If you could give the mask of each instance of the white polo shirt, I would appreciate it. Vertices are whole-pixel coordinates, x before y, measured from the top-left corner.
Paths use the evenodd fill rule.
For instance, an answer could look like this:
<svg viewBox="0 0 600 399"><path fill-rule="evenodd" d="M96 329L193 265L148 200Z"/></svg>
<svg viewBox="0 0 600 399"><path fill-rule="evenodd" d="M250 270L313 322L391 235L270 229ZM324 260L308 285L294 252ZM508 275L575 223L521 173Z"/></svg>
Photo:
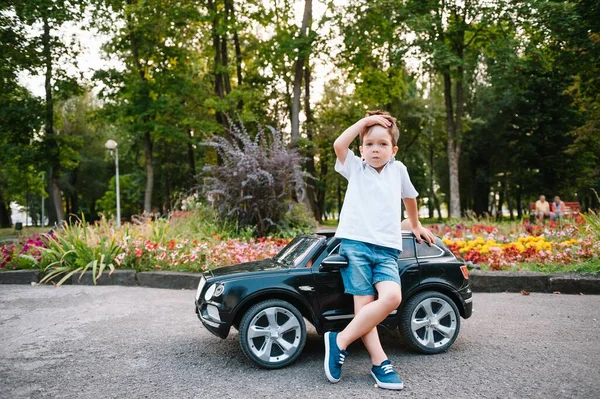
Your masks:
<svg viewBox="0 0 600 399"><path fill-rule="evenodd" d="M402 233L401 229L402 207L402 198L416 198L418 194L410 180L406 166L393 158L385 165L380 173L349 150L343 165L336 159L335 170L349 181L340 216L340 221L335 236L402 250Z"/></svg>

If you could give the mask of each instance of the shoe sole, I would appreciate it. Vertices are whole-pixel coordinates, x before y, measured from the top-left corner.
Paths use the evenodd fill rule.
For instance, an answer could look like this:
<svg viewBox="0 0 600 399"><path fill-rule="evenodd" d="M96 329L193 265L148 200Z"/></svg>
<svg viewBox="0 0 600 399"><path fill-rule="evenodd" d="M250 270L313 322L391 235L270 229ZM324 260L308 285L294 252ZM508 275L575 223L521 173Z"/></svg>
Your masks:
<svg viewBox="0 0 600 399"><path fill-rule="evenodd" d="M405 387L404 386L403 382L399 384L391 383L387 383L379 381L374 373L371 370L371 374L375 380L378 386L381 388L392 390L401 390Z"/></svg>
<svg viewBox="0 0 600 399"><path fill-rule="evenodd" d="M330 350L329 339L330 332L326 332L324 336L325 342L325 353L324 368L327 379L332 383L336 383L340 380L335 378L330 374L329 367Z"/></svg>

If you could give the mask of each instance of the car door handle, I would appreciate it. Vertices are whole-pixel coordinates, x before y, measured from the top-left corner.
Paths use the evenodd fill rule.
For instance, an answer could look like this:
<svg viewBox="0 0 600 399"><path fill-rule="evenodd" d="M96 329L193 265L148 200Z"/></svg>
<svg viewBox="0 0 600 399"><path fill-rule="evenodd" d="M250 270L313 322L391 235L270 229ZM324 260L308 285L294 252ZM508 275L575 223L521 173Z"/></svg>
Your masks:
<svg viewBox="0 0 600 399"><path fill-rule="evenodd" d="M413 267L406 268L404 271L404 273L410 274L414 274L418 273L419 269L418 266L411 266Z"/></svg>

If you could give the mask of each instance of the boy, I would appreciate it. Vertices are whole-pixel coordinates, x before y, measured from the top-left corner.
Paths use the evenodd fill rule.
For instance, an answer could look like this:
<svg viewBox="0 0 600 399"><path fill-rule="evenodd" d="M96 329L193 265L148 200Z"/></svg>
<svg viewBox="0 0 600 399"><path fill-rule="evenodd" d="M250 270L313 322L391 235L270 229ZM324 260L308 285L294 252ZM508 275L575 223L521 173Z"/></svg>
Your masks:
<svg viewBox="0 0 600 399"><path fill-rule="evenodd" d="M372 365L371 374L380 388L403 389L403 383L385 354L380 342L376 326L398 307L401 301L401 291L397 260L402 250L401 219L401 199L403 199L414 234L420 243L423 237L430 244L435 241L434 235L419 223L416 198L418 194L412 185L405 165L393 159L398 149L397 144L399 132L395 119L388 112L374 111L344 131L335 141L334 148L337 158L335 169L349 181L336 235L342 239L339 253L347 257L349 266L341 270L346 293L353 294L355 317L342 332L326 332L325 337L325 373L330 382L335 383L340 380L342 364L347 353L346 348L356 339L361 338L371 357ZM360 151L363 161L354 155L348 146L360 134Z"/></svg>

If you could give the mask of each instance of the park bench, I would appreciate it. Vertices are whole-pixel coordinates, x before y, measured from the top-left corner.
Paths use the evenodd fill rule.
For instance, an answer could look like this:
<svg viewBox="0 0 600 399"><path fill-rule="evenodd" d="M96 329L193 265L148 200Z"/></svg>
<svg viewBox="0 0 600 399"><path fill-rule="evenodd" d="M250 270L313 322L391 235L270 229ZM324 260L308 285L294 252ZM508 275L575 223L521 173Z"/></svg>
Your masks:
<svg viewBox="0 0 600 399"><path fill-rule="evenodd" d="M578 215L581 211L581 207L579 202L569 202L563 201L565 205L564 217L574 217ZM529 204L530 213L532 216L535 212L535 201ZM554 202L550 202L550 212L555 212Z"/></svg>

